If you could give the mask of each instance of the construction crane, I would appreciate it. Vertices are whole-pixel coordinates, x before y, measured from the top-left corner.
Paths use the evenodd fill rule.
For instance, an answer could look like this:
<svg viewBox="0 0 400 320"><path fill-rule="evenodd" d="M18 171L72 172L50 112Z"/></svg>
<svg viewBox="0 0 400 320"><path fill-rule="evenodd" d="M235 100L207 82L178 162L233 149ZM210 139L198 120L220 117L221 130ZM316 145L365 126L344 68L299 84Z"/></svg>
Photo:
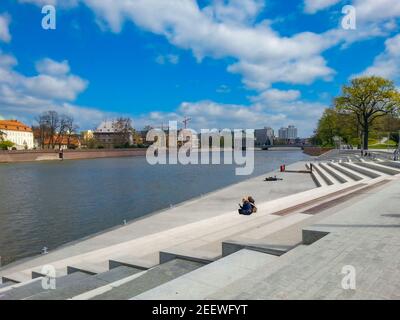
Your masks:
<svg viewBox="0 0 400 320"><path fill-rule="evenodd" d="M183 121L182 121L184 124L184 128L187 129L187 124L193 119L185 117Z"/></svg>

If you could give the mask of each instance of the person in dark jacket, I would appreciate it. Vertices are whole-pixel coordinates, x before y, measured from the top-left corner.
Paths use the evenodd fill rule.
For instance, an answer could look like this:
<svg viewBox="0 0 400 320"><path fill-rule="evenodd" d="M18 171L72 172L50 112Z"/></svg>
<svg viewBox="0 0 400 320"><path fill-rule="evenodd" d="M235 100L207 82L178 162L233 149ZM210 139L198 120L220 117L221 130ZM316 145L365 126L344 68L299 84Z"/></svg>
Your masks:
<svg viewBox="0 0 400 320"><path fill-rule="evenodd" d="M242 199L242 204L239 204L239 208L240 207L238 210L239 214L244 215L251 215L253 211L252 210L252 206L250 202L248 201L247 197Z"/></svg>
<svg viewBox="0 0 400 320"><path fill-rule="evenodd" d="M248 195L248 200L252 208L252 213L258 212L257 211L257 207L255 205L255 201L253 197L249 196Z"/></svg>

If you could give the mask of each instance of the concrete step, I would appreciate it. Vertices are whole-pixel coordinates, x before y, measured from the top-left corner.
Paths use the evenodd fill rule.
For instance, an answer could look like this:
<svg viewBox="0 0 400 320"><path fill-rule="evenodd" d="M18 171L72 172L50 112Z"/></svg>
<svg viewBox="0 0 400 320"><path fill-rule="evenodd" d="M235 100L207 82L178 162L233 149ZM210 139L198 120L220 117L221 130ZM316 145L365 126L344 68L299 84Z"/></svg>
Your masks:
<svg viewBox="0 0 400 320"><path fill-rule="evenodd" d="M314 203L316 204L298 212L290 215L298 218L298 222L293 223L289 223L285 226L283 221L278 220L251 232L239 235L223 242L222 248L223 250L222 254L223 256L241 249L246 248L276 255L280 255L295 247L303 242L303 229L333 214L331 210L325 210L335 206L339 209L346 205L346 201L352 199L362 193L365 189L380 183L379 179L375 180L370 180L372 184L365 183L345 189L343 192L337 192L335 197L328 198L323 201ZM282 223L282 228L277 228L273 233L272 225ZM306 217L303 220L299 217Z"/></svg>
<svg viewBox="0 0 400 320"><path fill-rule="evenodd" d="M213 296L218 291L226 292L224 289L235 285L235 283L241 280L252 276L252 274L261 274L266 275L280 267L280 261L292 261L305 250L304 246L299 246L279 257L263 253L245 249L237 252L173 280L146 292L132 297L133 300L173 300L177 299L186 300L203 300Z"/></svg>
<svg viewBox="0 0 400 320"><path fill-rule="evenodd" d="M311 173L311 177L315 184L317 188L321 188L323 185L323 184L320 180L316 174L316 172L312 172L311 170L311 166L307 163L305 164L307 171L308 169ZM322 181L322 178L321 179Z"/></svg>
<svg viewBox="0 0 400 320"><path fill-rule="evenodd" d="M281 254L299 243L300 241L287 243L275 243L272 247L267 236L296 224L301 221L305 220L312 217L312 215L299 213L333 200L362 188L366 184L349 183L347 188L338 188L338 190L308 201L303 200L302 204L293 206L269 215L264 215L257 213L247 217L242 223L205 234L191 240L180 243L162 250L160 253L160 262L165 262L177 258L183 258L195 261L215 261L224 255L224 246L231 251L236 246L232 242L237 244L236 248L246 247L273 254ZM301 233L299 229L299 237Z"/></svg>
<svg viewBox="0 0 400 320"><path fill-rule="evenodd" d="M279 257L254 251L243 249L226 257L181 276L175 279L138 295L132 295L131 298L140 300L142 299L149 300L185 299L198 300L203 299L217 290L231 283L260 268L264 269L268 268L269 264L274 263Z"/></svg>
<svg viewBox="0 0 400 320"><path fill-rule="evenodd" d="M322 177L317 170L313 170L315 169L311 166L314 166L314 164L308 164L307 163L306 168L311 171L311 176L313 180L317 187L323 187L328 186L324 179Z"/></svg>
<svg viewBox="0 0 400 320"><path fill-rule="evenodd" d="M400 170L395 169L385 165L374 162L364 162L357 165L370 169L379 173L383 173L389 175L396 175L400 173Z"/></svg>
<svg viewBox="0 0 400 320"><path fill-rule="evenodd" d="M400 162L396 161L391 161L385 160L379 163L388 167L391 167L396 169L400 169Z"/></svg>
<svg viewBox="0 0 400 320"><path fill-rule="evenodd" d="M22 300L37 295L41 293L49 292L54 290L45 288L42 283L45 279L42 277L38 277L20 286L12 288L6 292L0 293L0 300ZM60 288L66 285L79 283L89 277L89 275L84 273L76 272L76 273L58 278L56 280L56 288Z"/></svg>
<svg viewBox="0 0 400 320"><path fill-rule="evenodd" d="M49 290L29 297L28 300L64 300L72 298L75 296L83 293L103 286L108 284L133 275L142 272L143 270L128 267L124 266L121 266L97 275L87 276L77 281L71 281L62 285L58 286L56 290ZM76 271L67 277L73 277L79 271Z"/></svg>
<svg viewBox="0 0 400 320"><path fill-rule="evenodd" d="M257 226L246 232L239 233L241 237L254 240L258 240L266 237L265 236L281 230L287 227L309 218L311 217L309 215L298 213L288 215L284 216L280 219L271 223Z"/></svg>
<svg viewBox="0 0 400 320"><path fill-rule="evenodd" d="M241 248L249 248L272 254L279 255L299 244L302 236L300 226L296 233L296 237L291 237L289 241L285 242L271 243L268 236L290 227L302 221L305 221L315 215L315 212L309 214L307 211L317 208L327 202L331 204L337 199L362 189L366 184L353 183L349 183L347 188L342 188L337 191L309 201L305 201L300 205L295 206L280 213L282 218L274 220L271 218L278 213L268 216L262 217L257 217L257 213L247 218L250 220L234 227L226 228L218 232L211 233L166 249L160 252L160 261L164 262L181 257L197 261L215 261L228 252L236 251ZM301 224L302 227L308 224Z"/></svg>
<svg viewBox="0 0 400 320"><path fill-rule="evenodd" d="M355 165L355 163L340 163L340 165L348 169L358 173L359 175L363 175L365 177L374 179L379 177L382 175L370 169L369 169Z"/></svg>
<svg viewBox="0 0 400 320"><path fill-rule="evenodd" d="M5 288L10 286L16 283L12 282L8 281L10 282L0 283L0 289L3 288Z"/></svg>
<svg viewBox="0 0 400 320"><path fill-rule="evenodd" d="M334 181L332 181L333 179L327 174L324 171L319 165L320 164L313 163L313 172L316 171L316 172L322 179L326 185L330 186L334 184Z"/></svg>
<svg viewBox="0 0 400 320"><path fill-rule="evenodd" d="M342 173L345 177L346 176L355 181L359 181L363 180L363 177L346 168L335 163L330 162L326 164L338 172Z"/></svg>
<svg viewBox="0 0 400 320"><path fill-rule="evenodd" d="M330 167L326 164L322 163L319 163L319 166L332 177L339 183L343 184L348 182L348 178L341 173Z"/></svg>
<svg viewBox="0 0 400 320"><path fill-rule="evenodd" d="M89 299L98 300L122 300L129 299L139 294L154 288L203 266L203 263L176 259L143 272L140 276L128 282L122 284L118 286L116 285L110 290L103 293L101 288L98 289L99 295L95 295L94 291ZM73 298L77 300L77 297Z"/></svg>

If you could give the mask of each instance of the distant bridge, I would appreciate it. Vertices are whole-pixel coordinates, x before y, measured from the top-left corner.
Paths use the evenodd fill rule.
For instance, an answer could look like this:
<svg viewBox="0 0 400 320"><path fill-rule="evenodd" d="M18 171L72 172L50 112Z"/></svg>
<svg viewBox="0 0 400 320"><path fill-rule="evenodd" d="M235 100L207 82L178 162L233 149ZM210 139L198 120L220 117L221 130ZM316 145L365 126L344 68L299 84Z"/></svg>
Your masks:
<svg viewBox="0 0 400 320"><path fill-rule="evenodd" d="M315 147L314 145L308 144L304 144L300 143L298 144L284 144L266 145L262 146L262 150L268 150L276 148L295 148L299 149L304 150L305 147Z"/></svg>

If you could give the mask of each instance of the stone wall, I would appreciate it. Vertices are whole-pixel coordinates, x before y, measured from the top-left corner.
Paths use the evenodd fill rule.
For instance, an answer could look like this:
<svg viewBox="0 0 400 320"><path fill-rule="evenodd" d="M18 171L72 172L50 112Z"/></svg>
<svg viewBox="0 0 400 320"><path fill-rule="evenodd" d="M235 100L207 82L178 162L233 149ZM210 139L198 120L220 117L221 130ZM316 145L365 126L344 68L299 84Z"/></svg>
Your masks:
<svg viewBox="0 0 400 320"><path fill-rule="evenodd" d="M304 147L304 153L310 156L319 156L328 152L334 149L332 148L314 147Z"/></svg>
<svg viewBox="0 0 400 320"><path fill-rule="evenodd" d="M99 150L70 150L64 151L64 160L89 159L102 158L117 157L121 157L144 156L146 153L146 149L117 149L109 150L101 149ZM36 150L34 151L0 151L0 163L9 162L19 162L42 161L60 161L59 152L54 150Z"/></svg>

